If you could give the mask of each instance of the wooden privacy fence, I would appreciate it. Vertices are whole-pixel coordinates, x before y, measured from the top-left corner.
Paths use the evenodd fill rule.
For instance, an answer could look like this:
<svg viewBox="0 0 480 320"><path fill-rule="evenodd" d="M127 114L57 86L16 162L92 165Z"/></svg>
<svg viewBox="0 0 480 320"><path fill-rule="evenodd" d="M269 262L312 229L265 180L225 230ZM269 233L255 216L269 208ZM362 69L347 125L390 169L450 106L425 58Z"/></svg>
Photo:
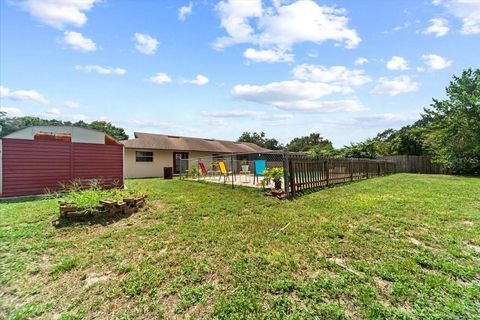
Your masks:
<svg viewBox="0 0 480 320"><path fill-rule="evenodd" d="M442 165L437 163L432 162L432 156L426 156L404 155L398 155L396 156L388 156L381 158L384 160L395 162L396 166L396 172L414 173L435 174L446 173Z"/></svg>
<svg viewBox="0 0 480 320"><path fill-rule="evenodd" d="M319 159L297 158L293 158L289 160L289 176L290 195L295 196L299 191L315 188L322 187L334 184L380 176L395 172L395 163L390 161L382 160L360 159L348 159L344 158L340 159Z"/></svg>

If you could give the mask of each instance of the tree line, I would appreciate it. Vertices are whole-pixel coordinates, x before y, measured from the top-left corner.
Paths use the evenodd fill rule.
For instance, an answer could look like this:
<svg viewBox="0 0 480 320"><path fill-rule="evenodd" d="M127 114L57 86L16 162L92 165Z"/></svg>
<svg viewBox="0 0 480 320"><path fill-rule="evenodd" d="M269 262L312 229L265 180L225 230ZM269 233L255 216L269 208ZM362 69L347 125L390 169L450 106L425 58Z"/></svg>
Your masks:
<svg viewBox="0 0 480 320"><path fill-rule="evenodd" d="M52 119L44 119L29 116L8 118L5 112L0 112L0 129L1 127L0 138L21 129L31 126L73 126L97 130L105 133L119 141L129 139L123 128L119 128L108 122L104 121L94 121L90 123L79 121L75 122Z"/></svg>
<svg viewBox="0 0 480 320"><path fill-rule="evenodd" d="M431 105L424 109L420 119L414 123L403 127L397 130L389 129L382 131L374 137L358 143L353 143L338 149L334 148L332 143L317 133L295 138L285 145L283 145L273 138L267 138L265 133L244 132L237 141L252 142L269 149L276 150L284 149L293 152L305 152L313 156L368 158L376 158L389 155L430 155L434 157L434 161L443 164L451 173L480 175L480 69L467 69L459 76L454 75L450 83L446 88L446 99L442 100L433 98Z"/></svg>

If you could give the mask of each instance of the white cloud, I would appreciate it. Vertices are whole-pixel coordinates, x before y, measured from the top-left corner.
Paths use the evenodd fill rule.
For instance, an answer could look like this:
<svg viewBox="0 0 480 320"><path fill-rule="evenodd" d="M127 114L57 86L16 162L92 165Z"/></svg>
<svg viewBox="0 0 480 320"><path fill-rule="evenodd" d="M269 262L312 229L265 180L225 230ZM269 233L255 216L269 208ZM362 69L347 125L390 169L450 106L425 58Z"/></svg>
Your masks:
<svg viewBox="0 0 480 320"><path fill-rule="evenodd" d="M52 115L60 115L61 113L61 111L57 108L52 108L48 110L47 113L47 114Z"/></svg>
<svg viewBox="0 0 480 320"><path fill-rule="evenodd" d="M284 50L274 49L258 50L253 48L249 48L244 51L244 57L255 62L266 62L270 63L283 62L290 62L294 60L294 55Z"/></svg>
<svg viewBox="0 0 480 320"><path fill-rule="evenodd" d="M434 4L438 5L442 4L447 10L447 12L454 16L462 21L462 27L459 33L466 35L480 34L480 1L476 0L446 0L442 1L438 0L434 0Z"/></svg>
<svg viewBox="0 0 480 320"><path fill-rule="evenodd" d="M386 67L391 70L407 70L409 69L407 61L402 57L396 56L392 56L392 58L387 62Z"/></svg>
<svg viewBox="0 0 480 320"><path fill-rule="evenodd" d="M383 113L381 114L374 114L357 117L356 116L355 120L362 123L373 123L377 122L392 123L401 123L415 121L419 119L421 115L417 114L394 113Z"/></svg>
<svg viewBox="0 0 480 320"><path fill-rule="evenodd" d="M413 92L418 91L419 83L412 80L409 76L401 75L402 76L395 77L391 79L383 77L379 79L379 83L370 93L377 94L387 94L391 96L395 96L402 93Z"/></svg>
<svg viewBox="0 0 480 320"><path fill-rule="evenodd" d="M417 67L416 70L416 71L420 73L425 72L425 68L421 67Z"/></svg>
<svg viewBox="0 0 480 320"><path fill-rule="evenodd" d="M163 84L172 82L172 80L170 76L168 74L164 73L157 73L156 75L149 78L149 82L150 81L157 84Z"/></svg>
<svg viewBox="0 0 480 320"><path fill-rule="evenodd" d="M223 48L229 45L240 43L248 43L253 41L255 30L249 23L249 19L254 18L259 18L263 12L261 0L252 0L248 1L236 0L237 1L232 0L228 1L222 1L217 4L216 8L220 15L221 19L221 26L225 29L229 36L216 39L215 47L219 49Z"/></svg>
<svg viewBox="0 0 480 320"><path fill-rule="evenodd" d="M188 6L181 6L178 11L178 19L182 21L184 21L188 15L190 15L192 12L193 3L191 2L190 1Z"/></svg>
<svg viewBox="0 0 480 320"><path fill-rule="evenodd" d="M79 71L82 71L88 73L95 72L102 75L124 75L126 72L126 70L122 68L107 67L103 67L98 65L88 65L82 66L77 64L74 68Z"/></svg>
<svg viewBox="0 0 480 320"><path fill-rule="evenodd" d="M426 34L434 34L436 38L437 37L441 37L445 35L449 32L448 20L441 18L436 18L428 20L430 21L430 26L421 33Z"/></svg>
<svg viewBox="0 0 480 320"><path fill-rule="evenodd" d="M363 106L358 100L354 99L344 99L342 100L336 100L326 101L322 100L316 101L309 101L303 100L293 104L286 103L277 105L277 108L282 110L289 111L295 111L313 113L345 112L356 112L364 110Z"/></svg>
<svg viewBox="0 0 480 320"><path fill-rule="evenodd" d="M308 81L306 82L295 80L288 80L290 81L274 82L264 85L249 85L251 84L236 85L233 89L233 95L246 100L275 105L278 102L306 100L316 100L326 95L345 92L345 88L341 86L332 84L312 82Z"/></svg>
<svg viewBox="0 0 480 320"><path fill-rule="evenodd" d="M368 58L360 57L356 59L354 63L356 66L360 66L365 64L369 62Z"/></svg>
<svg viewBox="0 0 480 320"><path fill-rule="evenodd" d="M206 76L199 74L198 74L194 80L188 81L189 83L201 86L208 84L209 80Z"/></svg>
<svg viewBox="0 0 480 320"><path fill-rule="evenodd" d="M137 33L134 34L136 42L135 47L139 52L148 55L154 55L159 45L159 41L151 36L147 34Z"/></svg>
<svg viewBox="0 0 480 320"><path fill-rule="evenodd" d="M80 106L78 102L77 101L69 100L64 102L64 106L70 109L74 109L79 107Z"/></svg>
<svg viewBox="0 0 480 320"><path fill-rule="evenodd" d="M0 107L0 112L4 112L6 113L8 117L19 117L23 116L23 112L18 108L10 107Z"/></svg>
<svg viewBox="0 0 480 320"><path fill-rule="evenodd" d="M323 97L334 93L345 94L351 92L350 88L334 84L316 82L292 80L292 81L273 82L265 85L249 85L251 84L236 85L231 92L233 96L240 99L274 106L279 109L286 110L310 112L325 112L348 111L358 111L364 109L358 101L354 100L325 101L319 100Z"/></svg>
<svg viewBox="0 0 480 320"><path fill-rule="evenodd" d="M269 114L263 111L239 110L231 110L233 111L213 112L201 112L205 116L215 118L246 118L254 120L282 120L289 119L294 116L290 114Z"/></svg>
<svg viewBox="0 0 480 320"><path fill-rule="evenodd" d="M452 65L453 61L452 60L448 60L438 55L434 54L424 54L426 55L422 55L422 59L429 70L439 70L444 69Z"/></svg>
<svg viewBox="0 0 480 320"><path fill-rule="evenodd" d="M262 0L245 1L241 0L223 0L216 6L221 19L221 25L229 35L217 38L214 44L215 49L221 49L235 44L248 43L260 46L262 50L273 49L290 51L295 43L310 42L319 43L330 40L338 45L342 44L347 48L355 48L361 41L356 31L347 26L349 20L346 16L346 10L337 8L318 5L315 1L307 0L284 4L280 1L273 1L273 7L262 7Z"/></svg>
<svg viewBox="0 0 480 320"><path fill-rule="evenodd" d="M41 104L46 105L50 102L40 94L37 92L33 90L19 90L13 91L6 87L2 86L0 86L0 98L13 99L11 100L26 101L33 102Z"/></svg>
<svg viewBox="0 0 480 320"><path fill-rule="evenodd" d="M320 65L314 65L303 64L296 66L293 70L293 74L296 79L320 82L331 82L339 85L350 86L348 85L357 86L365 84L371 81L371 78L364 74L364 70L351 70L344 66L333 66L328 68Z"/></svg>
<svg viewBox="0 0 480 320"><path fill-rule="evenodd" d="M392 33L401 31L407 29L412 26L412 22L408 21L405 21L403 24L395 26L395 27L389 30L382 31L382 34L392 34Z"/></svg>
<svg viewBox="0 0 480 320"><path fill-rule="evenodd" d="M82 27L87 21L87 17L84 13L91 10L95 3L99 2L99 0L26 0L20 2L21 7L28 12L35 18L44 23L59 29L61 29L66 25L72 25L76 27Z"/></svg>
<svg viewBox="0 0 480 320"><path fill-rule="evenodd" d="M94 41L88 38L84 37L81 33L77 32L69 31L65 31L64 36L62 40L62 43L69 45L72 49L79 51L85 52L89 52L96 51L97 47Z"/></svg>

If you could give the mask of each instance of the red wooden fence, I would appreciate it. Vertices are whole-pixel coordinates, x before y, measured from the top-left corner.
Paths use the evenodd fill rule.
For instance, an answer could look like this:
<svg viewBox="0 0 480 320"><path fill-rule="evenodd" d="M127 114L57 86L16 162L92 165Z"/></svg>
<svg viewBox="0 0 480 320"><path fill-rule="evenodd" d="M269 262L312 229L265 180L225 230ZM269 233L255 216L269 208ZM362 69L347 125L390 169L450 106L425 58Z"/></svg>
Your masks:
<svg viewBox="0 0 480 320"><path fill-rule="evenodd" d="M3 173L3 187L2 196L11 196L40 194L48 190L58 190L62 183L67 183L73 180L77 180L86 183L98 178L105 187L123 185L123 146L85 143L75 143L48 141L37 141L18 139L2 139L3 153L2 161Z"/></svg>

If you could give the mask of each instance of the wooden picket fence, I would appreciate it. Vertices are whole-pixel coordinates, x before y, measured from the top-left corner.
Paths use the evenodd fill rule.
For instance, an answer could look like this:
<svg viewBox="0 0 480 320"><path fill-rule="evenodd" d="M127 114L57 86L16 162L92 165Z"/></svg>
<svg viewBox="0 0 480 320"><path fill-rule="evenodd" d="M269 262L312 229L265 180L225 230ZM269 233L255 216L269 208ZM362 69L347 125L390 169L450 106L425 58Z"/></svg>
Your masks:
<svg viewBox="0 0 480 320"><path fill-rule="evenodd" d="M442 174L447 173L444 167L440 164L433 161L433 157L426 155L422 156L408 155L399 155L395 156L386 156L381 159L384 160L395 162L396 166L396 172L414 173L433 174Z"/></svg>
<svg viewBox="0 0 480 320"><path fill-rule="evenodd" d="M289 160L289 175L290 195L294 196L299 192L304 190L317 188L339 183L371 178L372 177L381 176L395 172L395 163L391 161L364 159L331 158L317 159L310 159L297 157Z"/></svg>

